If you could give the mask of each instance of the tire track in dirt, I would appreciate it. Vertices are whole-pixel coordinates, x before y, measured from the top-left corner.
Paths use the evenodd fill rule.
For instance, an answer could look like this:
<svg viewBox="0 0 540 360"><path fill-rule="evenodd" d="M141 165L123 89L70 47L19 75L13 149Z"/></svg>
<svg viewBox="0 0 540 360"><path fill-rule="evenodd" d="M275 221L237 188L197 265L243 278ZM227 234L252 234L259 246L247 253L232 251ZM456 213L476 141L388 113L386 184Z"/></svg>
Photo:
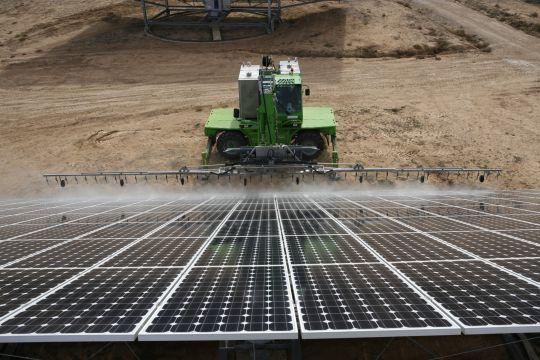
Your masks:
<svg viewBox="0 0 540 360"><path fill-rule="evenodd" d="M504 55L515 55L534 60L540 60L540 39L533 37L467 7L449 0L412 0L412 3L432 11L432 12L441 16L450 22L463 27L466 31L477 35L485 39L491 43L493 47Z"/></svg>

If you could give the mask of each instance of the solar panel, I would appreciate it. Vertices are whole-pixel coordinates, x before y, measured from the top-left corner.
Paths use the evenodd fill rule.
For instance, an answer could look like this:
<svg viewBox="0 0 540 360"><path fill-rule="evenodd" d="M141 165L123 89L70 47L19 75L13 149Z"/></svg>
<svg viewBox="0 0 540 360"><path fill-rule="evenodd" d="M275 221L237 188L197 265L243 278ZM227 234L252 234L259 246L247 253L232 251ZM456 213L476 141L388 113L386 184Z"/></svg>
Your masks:
<svg viewBox="0 0 540 360"><path fill-rule="evenodd" d="M146 238L145 240L136 244L130 248L128 253L119 254L111 259L102 266L106 267L161 267L186 266L189 261L200 248L206 239L204 238Z"/></svg>
<svg viewBox="0 0 540 360"><path fill-rule="evenodd" d="M534 280L535 281L540 283L540 258L519 258L515 259L503 259L493 260L493 262L513 271L524 276Z"/></svg>
<svg viewBox="0 0 540 360"><path fill-rule="evenodd" d="M396 265L398 269L408 276L417 285L443 306L462 327L465 334L475 334L498 333L508 328L512 332L538 331L540 325L539 308L540 291L539 287L516 278L502 271L478 261L406 263Z"/></svg>
<svg viewBox="0 0 540 360"><path fill-rule="evenodd" d="M88 341L135 340L134 331L138 324L153 306L161 294L182 269L119 269L95 269L83 275L17 314L0 325L0 336L3 341L60 341Z"/></svg>
<svg viewBox="0 0 540 360"><path fill-rule="evenodd" d="M98 262L76 271L69 277L64 278L35 297L19 304L18 308L0 318L0 341L7 342L44 341L92 341L115 340L134 340L136 336L136 328L141 326L143 320L156 305L157 301L182 272L183 268L160 268L156 269L128 268L101 268L108 261L126 252L133 246L147 239L185 214L183 211L167 222L147 229L146 234L133 241L122 240L115 251L107 251ZM69 245L76 243L90 243L95 240L72 240L63 243ZM120 240L109 241L111 249ZM161 207L161 205L144 210L148 212ZM113 227L116 223L111 223L102 228ZM49 265L44 257L44 265ZM199 204L191 209L203 206ZM63 264L60 257L58 264Z"/></svg>
<svg viewBox="0 0 540 360"><path fill-rule="evenodd" d="M108 239L92 239L90 240L76 240L65 243L61 242L56 246L52 246L36 253L20 259L11 263L7 268L39 268L76 267L85 268L93 265L105 257L114 253L128 244L132 241L123 239L116 239L112 241Z"/></svg>
<svg viewBox="0 0 540 360"><path fill-rule="evenodd" d="M356 234L383 233L392 233L407 232L408 230L407 228L390 220L379 217L375 218L368 218L360 220L355 220L349 219L341 220L345 225Z"/></svg>
<svg viewBox="0 0 540 360"><path fill-rule="evenodd" d="M540 225L540 214L505 214L504 216L507 218L516 219L514 220L524 221L529 223L533 223L537 225Z"/></svg>
<svg viewBox="0 0 540 360"><path fill-rule="evenodd" d="M359 246L357 241L351 236L346 234L340 234L336 235L313 235L307 236L285 235L286 245L289 251L290 257L291 264L320 264L343 263L360 263L377 261L375 257L369 252Z"/></svg>
<svg viewBox="0 0 540 360"><path fill-rule="evenodd" d="M141 199L130 201L0 201L0 342L59 341L250 340L353 337L381 337L521 332L540 332L540 196L511 191L474 193L449 190L406 195L402 192L283 194L197 196L181 199Z"/></svg>
<svg viewBox="0 0 540 360"><path fill-rule="evenodd" d="M386 267L382 264L357 264L354 265L294 266L293 270L298 297L303 338L353 337L393 336L406 335L450 335L459 333L459 329L432 305Z"/></svg>
<svg viewBox="0 0 540 360"><path fill-rule="evenodd" d="M455 216L451 218L453 219L461 221L485 228L489 230L502 230L525 229L533 229L540 228L540 225L528 222L524 220L504 218L499 215L495 215L491 216L490 215L486 216Z"/></svg>
<svg viewBox="0 0 540 360"><path fill-rule="evenodd" d="M421 231L429 232L432 231L468 231L475 230L475 228L462 223L455 222L448 218L442 218L434 216L422 216L424 217L404 218L400 218L400 221Z"/></svg>
<svg viewBox="0 0 540 360"><path fill-rule="evenodd" d="M268 236L275 235L277 232L277 225L275 221L267 220L231 220L227 221L218 234L218 236Z"/></svg>
<svg viewBox="0 0 540 360"><path fill-rule="evenodd" d="M329 234L343 234L345 233L342 228L337 225L336 223L329 219L319 219L315 221L293 220L287 219L283 219L282 223L285 235L306 235Z"/></svg>
<svg viewBox="0 0 540 360"><path fill-rule="evenodd" d="M335 218L328 218L335 226L348 235L332 236L288 236L284 227L283 235L288 245L287 257L292 270L293 287L297 303L301 330L303 338L365 337L398 336L405 333L418 335L435 334L458 334L460 329L386 265L380 262L379 257L361 243L359 237L346 227L347 220L339 221ZM333 216L321 207L320 210L328 216ZM279 212L286 213L286 209Z"/></svg>
<svg viewBox="0 0 540 360"><path fill-rule="evenodd" d="M535 243L540 244L540 231L536 230L511 231L501 230L500 229L499 233L517 237L524 240Z"/></svg>
<svg viewBox="0 0 540 360"><path fill-rule="evenodd" d="M258 237L217 237L213 238L199 258L195 265L198 266L223 266L246 265L278 265L282 264L282 256L280 238L275 236Z"/></svg>
<svg viewBox="0 0 540 360"><path fill-rule="evenodd" d="M247 267L193 267L146 329L139 336L140 340L174 340L249 339L264 339L297 338L290 298L287 291L287 279L283 266L249 266Z"/></svg>
<svg viewBox="0 0 540 360"><path fill-rule="evenodd" d="M202 237L209 236L213 230L219 223L219 221L183 221L181 222L171 223L165 227L155 234L156 237L169 237L173 238L182 237ZM146 226L141 225L142 232Z"/></svg>
<svg viewBox="0 0 540 360"><path fill-rule="evenodd" d="M64 215L70 214L73 212L91 208L97 205L93 204L81 206L87 202L82 202L68 203L67 206L62 204L56 205L51 206L46 208L46 213L39 214L35 214L29 213L16 215L18 214L8 215L0 215L0 228L3 227L15 224L28 223L26 222L37 223L49 223L53 219L62 219L60 214ZM72 208L68 206L74 204L80 205L76 208Z"/></svg>
<svg viewBox="0 0 540 360"><path fill-rule="evenodd" d="M226 218L216 227L188 270L149 321L147 326L139 335L139 340L145 341L168 340L207 340L248 339L252 340L273 339L293 339L298 337L288 274L284 261L283 244L280 237L260 236L267 234L269 229L277 229L277 221L269 219L264 226L260 220L244 221L230 220L235 211L244 211L248 207L255 211L272 210L274 205L266 201L257 202L251 199L237 203ZM235 237L239 230L247 237ZM256 228L257 237L248 236L254 232Z"/></svg>
<svg viewBox="0 0 540 360"><path fill-rule="evenodd" d="M475 231L471 232L449 232L431 233L431 235L450 243L481 257L486 258L515 257L528 257L540 256L540 247L532 245L522 241L503 237L495 233L484 231Z"/></svg>
<svg viewBox="0 0 540 360"><path fill-rule="evenodd" d="M1 243L0 248L0 266L4 266L8 263L17 259L27 256L36 252L50 247L62 243L62 240L44 240L40 241L34 240L16 240L12 241L6 241Z"/></svg>
<svg viewBox="0 0 540 360"><path fill-rule="evenodd" d="M396 233L394 234L364 234L361 238L388 261L410 261L433 260L445 260L469 258L470 257L457 250L440 243L422 234L414 233Z"/></svg>
<svg viewBox="0 0 540 360"><path fill-rule="evenodd" d="M81 270L65 269L2 269L0 272L0 320L14 310L43 294L77 274Z"/></svg>

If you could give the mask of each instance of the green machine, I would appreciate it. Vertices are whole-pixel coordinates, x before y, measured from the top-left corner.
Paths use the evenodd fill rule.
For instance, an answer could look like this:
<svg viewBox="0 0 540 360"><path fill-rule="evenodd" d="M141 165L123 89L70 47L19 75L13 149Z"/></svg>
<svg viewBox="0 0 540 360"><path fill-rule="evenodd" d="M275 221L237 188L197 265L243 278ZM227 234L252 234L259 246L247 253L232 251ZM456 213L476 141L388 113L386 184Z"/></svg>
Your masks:
<svg viewBox="0 0 540 360"><path fill-rule="evenodd" d="M328 107L303 107L303 96L310 96L310 89L302 85L299 63L297 59L281 61L275 66L270 56L263 56L261 65L242 64L238 80L239 88L239 108L213 109L205 125L204 133L208 140L206 149L202 154L202 165L197 167L183 166L179 169L150 171L145 170L72 173L54 173L42 174L49 183L49 179L64 187L71 183L86 183L90 180L107 183L112 182L124 186L129 183L147 182L154 179L167 181L176 179L182 186L191 179L207 181L211 179L224 179L238 178L245 187L253 177L291 179L299 184L302 179L320 177L334 181L346 178L348 173L358 182L394 179L399 180L417 179L423 184L432 173L440 179L449 179L451 174L456 174L455 179L467 179L476 177L482 183L492 174L500 175L501 168L437 168L425 167L409 168L365 167L360 163L340 165L337 151L336 126L333 110ZM209 165L210 154L215 145L221 155L228 159L228 163ZM331 146L332 162L328 163L314 161Z"/></svg>
<svg viewBox="0 0 540 360"><path fill-rule="evenodd" d="M326 107L306 107L303 103L303 96L310 96L310 89L302 85L300 66L297 59L280 61L277 67L270 56L263 56L261 65L253 65L247 62L241 65L238 81L239 85L239 108L225 108L213 109L205 125L204 133L208 138L207 146L202 155L202 165L208 165L213 145L223 157L244 164L306 163L318 158L324 150L331 146L333 166L337 166L339 160L336 139L336 124L332 108Z"/></svg>

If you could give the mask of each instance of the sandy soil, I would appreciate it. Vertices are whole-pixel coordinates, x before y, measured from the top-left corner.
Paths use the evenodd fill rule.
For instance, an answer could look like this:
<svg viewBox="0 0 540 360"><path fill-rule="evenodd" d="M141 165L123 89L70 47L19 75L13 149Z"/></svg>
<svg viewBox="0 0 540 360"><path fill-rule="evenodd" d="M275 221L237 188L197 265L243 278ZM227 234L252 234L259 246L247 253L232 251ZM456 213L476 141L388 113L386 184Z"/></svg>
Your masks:
<svg viewBox="0 0 540 360"><path fill-rule="evenodd" d="M515 28L523 31L531 35L540 37L540 2L536 0L498 0L494 1L490 0L453 0L479 11L489 16L506 23Z"/></svg>
<svg viewBox="0 0 540 360"><path fill-rule="evenodd" d="M130 1L72 1L68 2L7 0L7 6L0 10L0 20L4 25L0 31L0 147L1 195L42 194L48 190L39 176L41 172L134 169L173 169L185 164L196 165L205 143L202 129L211 107L235 106L237 102L236 80L239 63L246 60L258 62L262 52L300 57L304 80L313 91L307 105L331 105L337 113L341 158L346 162L360 161L368 166L498 166L505 170L503 178L490 186L517 188L540 186L540 40L461 4L442 0L399 0L331 1L286 13L286 23L272 36L219 44L174 44L161 42L142 34L138 4Z"/></svg>

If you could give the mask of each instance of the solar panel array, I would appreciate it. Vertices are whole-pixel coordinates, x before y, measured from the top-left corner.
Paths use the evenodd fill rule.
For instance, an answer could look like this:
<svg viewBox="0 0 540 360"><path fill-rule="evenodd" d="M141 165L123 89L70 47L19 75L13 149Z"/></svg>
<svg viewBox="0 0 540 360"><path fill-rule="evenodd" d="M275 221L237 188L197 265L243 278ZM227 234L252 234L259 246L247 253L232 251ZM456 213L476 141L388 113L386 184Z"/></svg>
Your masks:
<svg viewBox="0 0 540 360"><path fill-rule="evenodd" d="M540 332L540 191L528 191L411 193L406 195L385 191L378 195L361 193L226 195L210 197L147 198L135 201L0 200L0 342L61 341L103 341L216 340L375 337Z"/></svg>

